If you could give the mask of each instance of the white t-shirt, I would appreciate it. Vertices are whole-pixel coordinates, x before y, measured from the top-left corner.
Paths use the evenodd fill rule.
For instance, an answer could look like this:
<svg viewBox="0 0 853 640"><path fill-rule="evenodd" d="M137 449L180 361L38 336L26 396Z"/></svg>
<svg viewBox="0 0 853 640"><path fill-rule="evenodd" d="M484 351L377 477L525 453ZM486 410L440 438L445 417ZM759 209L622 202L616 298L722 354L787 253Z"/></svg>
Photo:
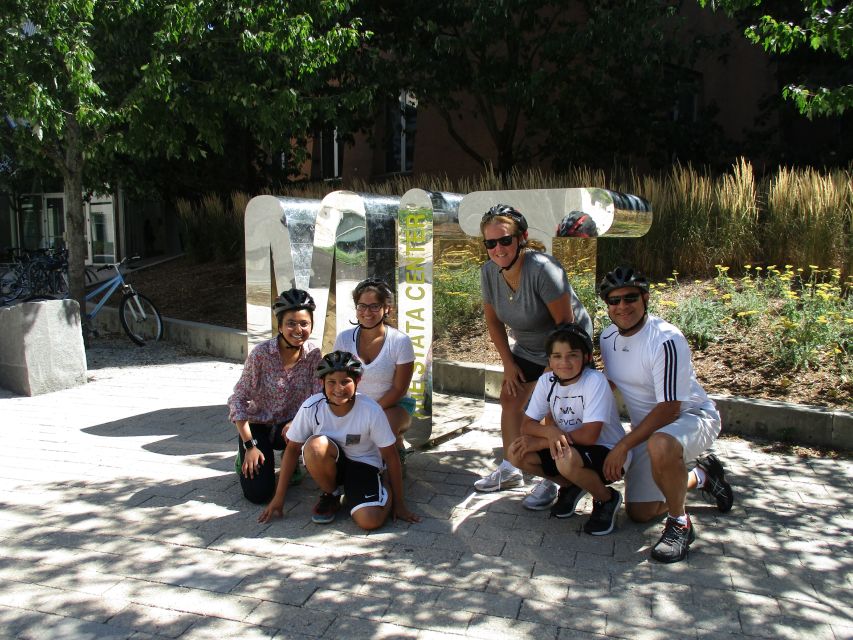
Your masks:
<svg viewBox="0 0 853 640"><path fill-rule="evenodd" d="M554 381L552 372L546 372L539 377L525 412L527 416L539 422L549 411L560 429L568 433L580 428L584 423L602 422L603 426L596 443L610 449L624 437L625 432L620 420L614 397L606 377L600 372L587 367L576 382L564 386Z"/></svg>
<svg viewBox="0 0 853 640"><path fill-rule="evenodd" d="M334 441L342 452L351 460L367 463L381 469L383 465L379 448L395 444L396 440L383 410L376 402L360 393L356 393L353 407L345 416L339 417L333 414L322 392L311 396L302 404L293 421L287 435L290 440L303 443L312 435L323 435Z"/></svg>
<svg viewBox="0 0 853 640"><path fill-rule="evenodd" d="M632 336L622 336L615 325L606 326L600 337L600 348L607 378L614 383L621 393L627 407L632 425L638 426L658 403L668 401L681 401L681 413L697 407L716 411L715 406L698 382L692 365L691 352L686 339L677 327L654 315L649 315L642 329Z"/></svg>
<svg viewBox="0 0 853 640"><path fill-rule="evenodd" d="M392 385L396 366L400 364L412 363L415 359L413 347L411 340L407 335L392 327L386 325L384 342L377 357L369 363L364 365L364 372L358 384L358 391L376 401L380 399ZM333 349L347 351L361 358L357 351L358 337L361 327L354 327L353 329L345 330L338 335Z"/></svg>

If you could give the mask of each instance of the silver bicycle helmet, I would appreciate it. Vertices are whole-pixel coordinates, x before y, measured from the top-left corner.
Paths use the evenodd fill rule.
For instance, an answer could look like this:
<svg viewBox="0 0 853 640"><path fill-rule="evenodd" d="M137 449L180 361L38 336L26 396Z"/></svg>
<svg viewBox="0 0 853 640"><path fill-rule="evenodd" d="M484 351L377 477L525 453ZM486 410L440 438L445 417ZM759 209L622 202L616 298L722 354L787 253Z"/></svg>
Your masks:
<svg viewBox="0 0 853 640"><path fill-rule="evenodd" d="M605 301L611 291L625 287L634 287L639 289L644 292L648 293L650 289L648 279L641 273L627 266L619 266L605 275L600 284L599 289L599 296Z"/></svg>
<svg viewBox="0 0 853 640"><path fill-rule="evenodd" d="M498 204L493 206L482 215L481 222L481 229L484 224L489 223L493 218L500 217L506 217L512 219L516 224L518 228L518 234L522 236L528 229L528 224L524 215L512 206L503 204Z"/></svg>

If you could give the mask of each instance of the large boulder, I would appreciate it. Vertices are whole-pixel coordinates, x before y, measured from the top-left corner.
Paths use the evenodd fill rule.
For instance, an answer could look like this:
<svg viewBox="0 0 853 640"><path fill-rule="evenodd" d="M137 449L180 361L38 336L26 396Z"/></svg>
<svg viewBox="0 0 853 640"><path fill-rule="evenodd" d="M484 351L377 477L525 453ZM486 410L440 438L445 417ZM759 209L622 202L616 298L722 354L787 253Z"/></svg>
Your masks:
<svg viewBox="0 0 853 640"><path fill-rule="evenodd" d="M79 385L86 382L87 363L82 335L79 304L73 300L50 300L46 301L20 303L0 308L0 386L20 394L29 396L47 393Z"/></svg>

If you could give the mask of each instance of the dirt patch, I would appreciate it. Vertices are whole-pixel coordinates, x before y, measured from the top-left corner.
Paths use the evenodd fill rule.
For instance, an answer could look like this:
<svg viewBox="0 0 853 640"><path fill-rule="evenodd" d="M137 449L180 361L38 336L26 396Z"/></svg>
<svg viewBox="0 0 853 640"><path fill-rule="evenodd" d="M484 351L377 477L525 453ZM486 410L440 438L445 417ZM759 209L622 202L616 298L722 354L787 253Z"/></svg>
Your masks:
<svg viewBox="0 0 853 640"><path fill-rule="evenodd" d="M708 392L791 402L850 410L853 384L828 368L796 372L786 371L775 365L768 352L768 340L757 339L748 343L730 340L712 343L703 351L694 350L694 364L699 380ZM245 271L243 263L223 264L194 264L185 257L161 265L131 272L130 279L139 289L153 300L164 316L241 329L246 329L245 292ZM436 339L433 355L437 358L501 365L482 320L462 331Z"/></svg>

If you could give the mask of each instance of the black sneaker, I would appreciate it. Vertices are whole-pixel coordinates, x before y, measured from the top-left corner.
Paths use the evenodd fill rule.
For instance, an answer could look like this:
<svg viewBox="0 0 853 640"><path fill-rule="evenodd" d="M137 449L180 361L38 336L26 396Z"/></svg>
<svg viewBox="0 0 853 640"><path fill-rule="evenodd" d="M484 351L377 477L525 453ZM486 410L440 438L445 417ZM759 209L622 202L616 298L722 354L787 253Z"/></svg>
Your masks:
<svg viewBox="0 0 853 640"><path fill-rule="evenodd" d="M577 504L586 492L585 490L580 487L573 485L559 488L557 501L551 508L550 513L550 517L555 517L563 519L568 518L574 515Z"/></svg>
<svg viewBox="0 0 853 640"><path fill-rule="evenodd" d="M690 545L695 541L695 532L688 514L688 525L681 525L675 518L667 517L663 533L656 545L652 548L651 557L656 560L663 563L672 563L680 561L687 557Z"/></svg>
<svg viewBox="0 0 853 640"><path fill-rule="evenodd" d="M341 506L341 500L340 496L323 492L320 496L313 509L312 522L319 524L327 524L333 521L337 512Z"/></svg>
<svg viewBox="0 0 853 640"><path fill-rule="evenodd" d="M602 502L597 500L593 500L593 508L591 516L584 526L584 531L590 535L601 536L611 533L615 527L618 510L622 502L622 497L620 493L611 487L609 490L612 496L609 500Z"/></svg>
<svg viewBox="0 0 853 640"><path fill-rule="evenodd" d="M725 513L731 510L734 498L732 489L730 485L725 479L725 475L723 465L713 453L707 453L697 458L697 465L705 471L706 479L702 487L699 488L703 495L711 502L715 502L720 512Z"/></svg>

